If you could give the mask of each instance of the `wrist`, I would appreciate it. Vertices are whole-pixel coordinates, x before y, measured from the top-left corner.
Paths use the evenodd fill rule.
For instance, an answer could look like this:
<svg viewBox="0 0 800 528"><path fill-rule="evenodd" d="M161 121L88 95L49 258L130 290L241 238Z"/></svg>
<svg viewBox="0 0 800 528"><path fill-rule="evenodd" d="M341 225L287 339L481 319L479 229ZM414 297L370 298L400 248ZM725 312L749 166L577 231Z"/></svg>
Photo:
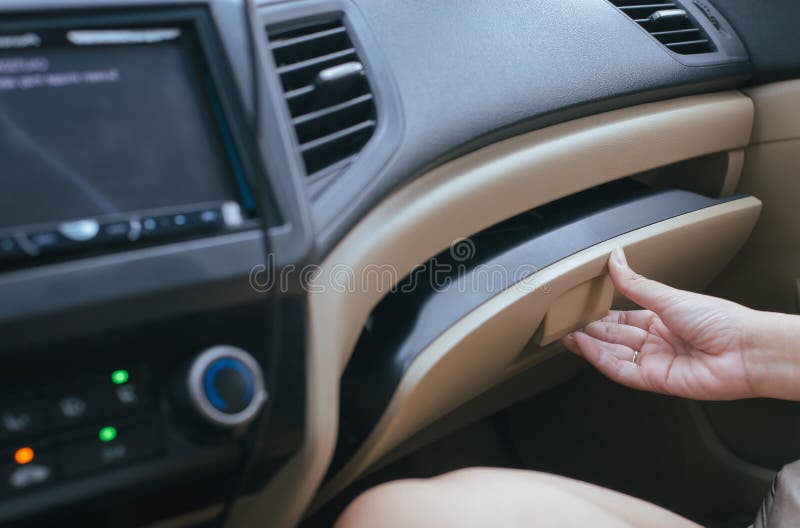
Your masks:
<svg viewBox="0 0 800 528"><path fill-rule="evenodd" d="M743 346L742 355L750 384L754 397L761 397L800 401L800 316L752 310L748 310L743 326Z"/></svg>

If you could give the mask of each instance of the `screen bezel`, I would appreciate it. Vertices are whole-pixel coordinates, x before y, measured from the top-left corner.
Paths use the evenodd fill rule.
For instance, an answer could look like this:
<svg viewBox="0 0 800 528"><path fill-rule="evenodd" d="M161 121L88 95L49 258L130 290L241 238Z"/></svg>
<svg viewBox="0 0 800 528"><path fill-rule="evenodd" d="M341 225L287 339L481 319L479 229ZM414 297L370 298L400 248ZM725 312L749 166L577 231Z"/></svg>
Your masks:
<svg viewBox="0 0 800 528"><path fill-rule="evenodd" d="M120 13L116 12L78 12L37 14L8 18L13 15L4 14L0 21L0 33L76 29L96 30L109 29L143 29L168 26L178 27L193 41L190 45L190 59L198 61L199 72L202 77L203 86L197 87L203 98L215 128L214 132L224 153L228 174L219 176L227 178L246 219L252 219L263 215L263 204L257 203L253 190L259 190L258 165L254 162L255 147L251 137L246 132L247 121L238 88L232 79L232 73L215 25L208 9L201 7L179 7ZM29 225L17 225L2 231L25 229ZM118 216L136 214L135 210ZM53 225L59 222L46 222Z"/></svg>

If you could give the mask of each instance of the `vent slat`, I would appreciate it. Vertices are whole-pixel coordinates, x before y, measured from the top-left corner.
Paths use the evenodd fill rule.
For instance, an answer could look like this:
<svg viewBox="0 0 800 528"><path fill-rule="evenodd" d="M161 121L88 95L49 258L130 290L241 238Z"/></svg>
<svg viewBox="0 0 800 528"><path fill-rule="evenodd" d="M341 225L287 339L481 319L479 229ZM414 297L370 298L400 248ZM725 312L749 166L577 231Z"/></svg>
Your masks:
<svg viewBox="0 0 800 528"><path fill-rule="evenodd" d="M301 144L301 151L304 153L341 140L369 129L374 128L375 122L371 120L368 120L324 136L308 142Z"/></svg>
<svg viewBox="0 0 800 528"><path fill-rule="evenodd" d="M314 58L324 54L347 49L351 47L344 26L277 42L271 46L277 65L282 67Z"/></svg>
<svg viewBox="0 0 800 528"><path fill-rule="evenodd" d="M612 0L612 4L620 8L626 7L648 5L652 5L669 4L674 6L678 4L673 0L662 0L658 1L656 0L652 1L642 0Z"/></svg>
<svg viewBox="0 0 800 528"><path fill-rule="evenodd" d="M633 19L646 19L653 13L660 10L675 9L677 6L673 3L663 3L661 4L639 5L620 7L621 10Z"/></svg>
<svg viewBox="0 0 800 528"><path fill-rule="evenodd" d="M703 53L699 50L707 50L710 43L706 38L697 40L682 42L678 42L666 44L667 47L679 53Z"/></svg>
<svg viewBox="0 0 800 528"><path fill-rule="evenodd" d="M374 99L363 67L342 18L323 21L308 21L303 24L291 24L282 28L267 27L267 34L296 134L299 152L303 159L307 175L311 176L324 170L339 170L351 163L372 136L377 125Z"/></svg>
<svg viewBox="0 0 800 528"><path fill-rule="evenodd" d="M306 85L299 88L286 92L285 93L285 98L290 101L313 93L315 89L313 85Z"/></svg>
<svg viewBox="0 0 800 528"><path fill-rule="evenodd" d="M372 97L369 93L341 104L330 107L296 118L293 122L300 142L304 143L349 127L370 118Z"/></svg>
<svg viewBox="0 0 800 528"><path fill-rule="evenodd" d="M331 66L348 62L355 57L355 51L352 47L345 50L339 51L277 68L286 90L290 90L299 87L310 84L320 71Z"/></svg>
<svg viewBox="0 0 800 528"><path fill-rule="evenodd" d="M269 39L273 43L295 38L329 29L343 26L339 20L330 20L328 21L319 23L298 25L276 28L267 28Z"/></svg>
<svg viewBox="0 0 800 528"><path fill-rule="evenodd" d="M303 125L325 117L337 112L357 106L372 100L372 94L365 94L355 98L336 105L335 105L302 115L293 119L293 124L296 126Z"/></svg>
<svg viewBox="0 0 800 528"><path fill-rule="evenodd" d="M348 49L326 54L278 68L279 75L282 75L306 68L322 65L330 61L338 58L350 56L355 54L355 50L349 47Z"/></svg>
<svg viewBox="0 0 800 528"><path fill-rule="evenodd" d="M611 4L615 6L622 12L647 31L669 50L681 54L696 54L714 52L715 48L712 42L693 18L683 8L680 2L666 0L649 2L645 0L609 0Z"/></svg>
<svg viewBox="0 0 800 528"><path fill-rule="evenodd" d="M346 29L343 27L334 27L334 28L307 34L288 39L273 42L270 47L273 51L287 48L292 46L305 44L317 40L337 35L346 35Z"/></svg>
<svg viewBox="0 0 800 528"><path fill-rule="evenodd" d="M688 29L666 31L654 32L651 34L656 37L661 43L666 44L689 41L694 40L698 40L702 38L702 34L698 28L690 28Z"/></svg>
<svg viewBox="0 0 800 528"><path fill-rule="evenodd" d="M375 121L367 121L302 145L301 149L308 173L312 174L334 163L343 158L351 156L359 151L372 134L376 125Z"/></svg>
<svg viewBox="0 0 800 528"><path fill-rule="evenodd" d="M653 4L643 3L638 3L634 5L622 6L618 6L622 11L627 13L629 10L647 9L655 10L676 8L677 7L676 3L668 2L666 3L659 3Z"/></svg>

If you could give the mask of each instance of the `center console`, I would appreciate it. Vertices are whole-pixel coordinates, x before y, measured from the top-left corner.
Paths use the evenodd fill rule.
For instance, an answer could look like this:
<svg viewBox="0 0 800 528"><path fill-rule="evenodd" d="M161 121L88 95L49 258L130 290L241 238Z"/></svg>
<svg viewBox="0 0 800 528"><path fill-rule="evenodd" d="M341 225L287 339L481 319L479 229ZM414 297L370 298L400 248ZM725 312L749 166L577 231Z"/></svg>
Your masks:
<svg viewBox="0 0 800 528"><path fill-rule="evenodd" d="M210 511L203 522L220 523L234 498L261 488L303 441L303 350L294 350L291 343L302 343L303 305L259 291L251 278L272 268L267 232L281 221L251 127L254 120L228 44L220 38L220 12L203 5L123 10L85 9L0 13L0 361L0 526L140 526L197 511Z"/></svg>

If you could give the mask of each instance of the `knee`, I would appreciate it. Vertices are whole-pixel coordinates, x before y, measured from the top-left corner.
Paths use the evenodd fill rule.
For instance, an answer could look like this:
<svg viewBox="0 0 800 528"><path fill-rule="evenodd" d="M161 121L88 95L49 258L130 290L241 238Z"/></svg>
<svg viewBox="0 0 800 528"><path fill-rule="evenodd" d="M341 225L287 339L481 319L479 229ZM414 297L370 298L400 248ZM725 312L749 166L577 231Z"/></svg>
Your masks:
<svg viewBox="0 0 800 528"><path fill-rule="evenodd" d="M492 468L468 468L447 473L430 479L400 480L380 485L365 492L351 503L336 523L336 528L355 528L380 526L384 528L447 525L470 526L482 519L488 524L498 515L522 515L545 514L551 511L564 510L575 498L547 482L544 474Z"/></svg>
<svg viewBox="0 0 800 528"><path fill-rule="evenodd" d="M429 481L408 479L395 481L383 484L370 489L359 496L347 507L336 523L336 528L353 528L383 526L409 526L407 516L410 512L408 504L413 501L415 496L424 495L426 488L430 485Z"/></svg>

